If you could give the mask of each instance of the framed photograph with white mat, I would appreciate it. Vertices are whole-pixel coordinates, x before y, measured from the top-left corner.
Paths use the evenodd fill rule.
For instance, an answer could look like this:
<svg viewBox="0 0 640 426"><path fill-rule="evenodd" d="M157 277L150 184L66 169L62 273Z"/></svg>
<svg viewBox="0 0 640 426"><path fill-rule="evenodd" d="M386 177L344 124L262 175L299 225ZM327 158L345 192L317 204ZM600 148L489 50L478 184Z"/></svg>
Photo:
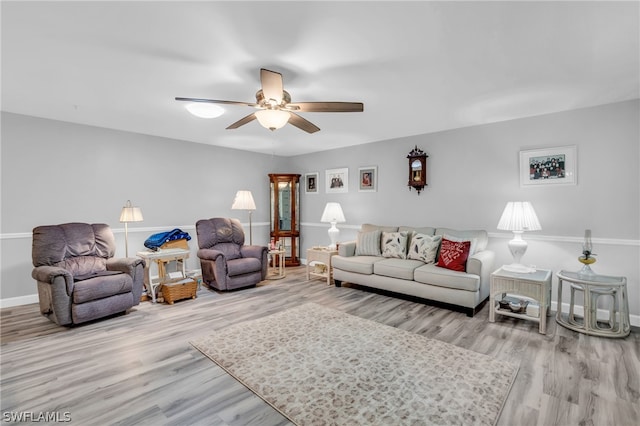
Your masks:
<svg viewBox="0 0 640 426"><path fill-rule="evenodd" d="M577 150L575 145L569 146L520 151L520 186L550 185L575 185L577 182L577 158L576 154Z"/></svg>
<svg viewBox="0 0 640 426"><path fill-rule="evenodd" d="M318 172L314 172L310 173L306 173L305 176L305 193L308 194L317 194L318 192Z"/></svg>
<svg viewBox="0 0 640 426"><path fill-rule="evenodd" d="M326 169L325 172L325 185L326 193L348 193L348 168L337 168L335 169Z"/></svg>
<svg viewBox="0 0 640 426"><path fill-rule="evenodd" d="M359 192L373 192L377 191L377 181L378 179L377 166L368 166L364 167L359 167L359 184L358 188Z"/></svg>

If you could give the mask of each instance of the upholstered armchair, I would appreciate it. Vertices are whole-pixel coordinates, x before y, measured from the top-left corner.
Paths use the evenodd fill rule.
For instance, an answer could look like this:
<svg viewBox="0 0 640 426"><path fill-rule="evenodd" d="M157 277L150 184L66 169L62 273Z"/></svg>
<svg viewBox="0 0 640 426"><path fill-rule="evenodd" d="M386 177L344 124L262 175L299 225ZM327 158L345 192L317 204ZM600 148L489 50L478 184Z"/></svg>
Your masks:
<svg viewBox="0 0 640 426"><path fill-rule="evenodd" d="M126 312L129 308L139 304L143 287L144 262L140 258L115 258L115 237L107 224L67 223L59 225L40 226L33 229L32 257L34 268L31 276L37 281L40 309L41 313L55 323L62 325L70 325L82 323L114 314Z"/></svg>
<svg viewBox="0 0 640 426"><path fill-rule="evenodd" d="M266 246L244 245L245 239L243 228L237 219L219 218L199 220L196 224L197 237L199 249L197 253L201 265L203 281L210 287L220 290L232 290L256 285L266 277L268 264L268 250Z"/></svg>

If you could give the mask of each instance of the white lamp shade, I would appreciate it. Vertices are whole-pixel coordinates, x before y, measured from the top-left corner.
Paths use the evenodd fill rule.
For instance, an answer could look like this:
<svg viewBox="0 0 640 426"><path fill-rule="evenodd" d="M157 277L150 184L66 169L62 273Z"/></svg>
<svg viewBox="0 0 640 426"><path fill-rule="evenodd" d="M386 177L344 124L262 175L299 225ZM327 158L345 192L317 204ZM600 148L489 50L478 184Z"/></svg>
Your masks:
<svg viewBox="0 0 640 426"><path fill-rule="evenodd" d="M138 222L143 221L143 216L139 207L133 207L129 199L127 202L123 208L122 208L120 217L119 221L124 223L133 222Z"/></svg>
<svg viewBox="0 0 640 426"><path fill-rule="evenodd" d="M340 204L336 202L330 202L326 204L323 214L322 213L321 222L333 223L333 222L337 223L341 223L346 222L346 220Z"/></svg>
<svg viewBox="0 0 640 426"><path fill-rule="evenodd" d="M497 229L501 230L518 231L537 231L542 229L534 209L530 202L508 202L498 223Z"/></svg>
<svg viewBox="0 0 640 426"><path fill-rule="evenodd" d="M234 201L231 208L234 210L256 210L256 207L251 191L245 190L239 190L236 194Z"/></svg>
<svg viewBox="0 0 640 426"><path fill-rule="evenodd" d="M286 125L290 117L290 113L286 111L265 109L264 110L260 110L255 113L257 119L260 124L264 127L273 131L274 130L279 129Z"/></svg>
<svg viewBox="0 0 640 426"><path fill-rule="evenodd" d="M193 115L200 118L215 118L220 116L224 113L224 109L218 105L210 103L197 102L195 103L186 104L185 108Z"/></svg>

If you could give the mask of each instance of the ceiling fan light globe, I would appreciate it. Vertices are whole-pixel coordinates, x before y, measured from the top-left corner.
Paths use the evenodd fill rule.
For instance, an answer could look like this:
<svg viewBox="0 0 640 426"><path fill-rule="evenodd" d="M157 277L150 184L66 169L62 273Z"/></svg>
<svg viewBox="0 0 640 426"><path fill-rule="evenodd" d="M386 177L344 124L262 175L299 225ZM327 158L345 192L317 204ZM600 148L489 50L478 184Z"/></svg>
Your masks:
<svg viewBox="0 0 640 426"><path fill-rule="evenodd" d="M216 118L220 116L224 113L224 109L217 105L209 103L196 102L194 103L189 103L184 107L193 115L200 118Z"/></svg>
<svg viewBox="0 0 640 426"><path fill-rule="evenodd" d="M285 111L279 110L266 109L255 112L255 114L259 123L264 127L273 131L274 130L284 127L287 123L290 117L290 113Z"/></svg>

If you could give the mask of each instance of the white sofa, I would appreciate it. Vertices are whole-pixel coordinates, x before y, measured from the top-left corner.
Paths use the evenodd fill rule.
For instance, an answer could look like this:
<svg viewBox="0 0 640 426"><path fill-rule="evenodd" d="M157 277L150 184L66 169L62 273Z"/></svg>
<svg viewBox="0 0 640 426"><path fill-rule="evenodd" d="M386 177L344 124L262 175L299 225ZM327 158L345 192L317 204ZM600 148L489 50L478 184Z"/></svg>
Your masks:
<svg viewBox="0 0 640 426"><path fill-rule="evenodd" d="M378 230L381 236L398 235L393 233L406 233L407 245L406 258L389 257L389 253L383 251L385 242L381 239L381 255L358 255L358 241L340 242L338 255L332 257L333 276L336 286L341 286L342 282L346 282L437 302L454 309L461 308L471 318L489 297L489 282L495 256L492 251L486 250L489 235L483 230L471 230L463 231L446 228L391 226L383 226L363 224L358 236L360 243L364 245L363 238L369 235L376 235ZM437 265L439 253L435 255L435 263L426 263L422 260L408 258L413 236L419 234L427 235L437 241L437 236L455 241L470 241L471 250L462 271L452 270Z"/></svg>

